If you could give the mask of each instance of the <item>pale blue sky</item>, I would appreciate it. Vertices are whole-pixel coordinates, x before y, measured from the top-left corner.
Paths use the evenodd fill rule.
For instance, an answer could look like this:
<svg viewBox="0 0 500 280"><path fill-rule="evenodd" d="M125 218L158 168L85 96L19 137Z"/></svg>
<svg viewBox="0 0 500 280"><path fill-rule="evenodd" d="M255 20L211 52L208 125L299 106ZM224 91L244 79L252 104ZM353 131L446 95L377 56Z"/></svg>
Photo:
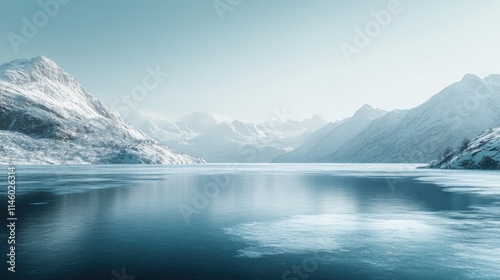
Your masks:
<svg viewBox="0 0 500 280"><path fill-rule="evenodd" d="M18 46L19 52L15 52L7 35L12 32L22 35L23 17L31 21L36 13L42 10L37 1L23 1L3 0L0 12L0 63L42 54L50 58L75 76L91 93L109 106L123 95L128 95L135 86L141 85L149 65L171 73L158 87L150 91L146 99L138 103L139 109L176 117L195 111L207 111L233 117L244 121L259 122L273 117L273 111L282 111L285 106L290 117L300 119L319 113L332 121L348 116L365 103L387 110L409 108L418 105L447 85L461 79L465 73L474 73L481 76L500 72L500 16L500 2L492 0L466 1L400 0L400 13L392 14L390 22L347 62L339 46L344 42L353 45L356 27L363 29L373 20L372 11L386 10L390 1L272 0L244 0L220 19L211 0L130 1L72 1L59 7L59 11L26 43Z"/></svg>

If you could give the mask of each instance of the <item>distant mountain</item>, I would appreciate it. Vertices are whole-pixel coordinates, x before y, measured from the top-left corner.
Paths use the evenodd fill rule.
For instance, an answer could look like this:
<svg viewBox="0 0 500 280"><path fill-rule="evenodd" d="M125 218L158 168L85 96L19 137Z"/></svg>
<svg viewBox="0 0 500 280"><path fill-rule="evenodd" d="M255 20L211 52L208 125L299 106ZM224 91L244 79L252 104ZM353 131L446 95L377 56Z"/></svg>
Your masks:
<svg viewBox="0 0 500 280"><path fill-rule="evenodd" d="M368 105L364 105L351 117L338 122L328 124L311 135L305 140L303 145L292 151L273 160L273 162L316 162L325 161L325 157L336 152L345 144L352 139L359 133L368 127L372 121L381 117L387 113L386 111L374 108Z"/></svg>
<svg viewBox="0 0 500 280"><path fill-rule="evenodd" d="M234 121L231 118L223 116L205 112L195 112L183 117L175 123L182 124L186 127L193 131L197 134L203 133L221 123L228 123Z"/></svg>
<svg viewBox="0 0 500 280"><path fill-rule="evenodd" d="M98 164L121 163L154 163L158 164L181 163L196 163L202 160L174 152L127 124L114 112L110 110L85 90L74 77L63 70L57 64L43 56L34 58L17 60L0 66L0 163L6 163L12 160L16 164L73 163L93 163Z"/></svg>
<svg viewBox="0 0 500 280"><path fill-rule="evenodd" d="M188 141L180 142L171 146L182 152L187 153L204 158L208 162L271 162L271 160L297 147L305 137L328 122L320 116L316 115L311 118L301 121L288 120L281 122L269 122L258 125L236 121L229 123L221 123L202 134Z"/></svg>
<svg viewBox="0 0 500 280"><path fill-rule="evenodd" d="M178 120L164 120L166 119L151 117L133 109L125 118L125 121L146 134L164 145L171 146L194 138L223 122L231 122L233 119L203 112L196 112L188 115Z"/></svg>
<svg viewBox="0 0 500 280"><path fill-rule="evenodd" d="M278 138L283 139L287 139L294 146L302 144L305 139L314 132L318 129L325 126L329 122L318 114L314 114L311 118L300 121L296 120L275 121L267 122L262 123L261 125L269 130L274 132Z"/></svg>
<svg viewBox="0 0 500 280"><path fill-rule="evenodd" d="M417 163L428 162L440 155L447 146L458 146L463 138L472 138L488 128L500 126L500 75L491 75L483 79L469 73L460 81L449 86L418 107L408 110L396 110L372 121L367 127L344 143L341 147L331 143L331 150L326 144L325 149L315 153L310 158L307 153L301 156L308 161L325 162L378 163L382 162L393 163ZM325 136L316 142L332 143L331 140ZM296 151L304 150L300 148Z"/></svg>
<svg viewBox="0 0 500 280"><path fill-rule="evenodd" d="M274 133L263 126L237 121L230 123L222 123L210 129L204 133L190 140L171 145L176 149L180 151L204 158L208 162L270 162L271 159L285 152L284 150L279 148L279 139L276 139Z"/></svg>
<svg viewBox="0 0 500 280"><path fill-rule="evenodd" d="M155 119L138 112L134 112L125 119L135 127L143 131L152 138L178 151L203 158L209 162L269 162L276 157L294 149L303 142L306 137L319 128L327 124L325 119L318 115L302 121L291 120L268 122L258 125L234 120L230 118L202 112L194 113L175 121L170 121Z"/></svg>
<svg viewBox="0 0 500 280"><path fill-rule="evenodd" d="M441 159L435 160L425 167L430 168L453 169L477 169L500 170L500 127L488 130L471 141L465 140L459 148L455 150L447 150Z"/></svg>

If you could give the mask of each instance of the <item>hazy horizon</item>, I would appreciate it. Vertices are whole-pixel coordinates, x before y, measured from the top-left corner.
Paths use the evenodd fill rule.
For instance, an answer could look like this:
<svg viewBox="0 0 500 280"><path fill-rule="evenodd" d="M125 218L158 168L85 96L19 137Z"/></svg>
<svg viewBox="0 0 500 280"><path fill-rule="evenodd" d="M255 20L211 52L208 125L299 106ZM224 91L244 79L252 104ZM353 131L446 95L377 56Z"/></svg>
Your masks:
<svg viewBox="0 0 500 280"><path fill-rule="evenodd" d="M203 1L127 2L113 1L86 3L71 1L43 0L31 3L9 2L0 13L1 50L0 63L41 55L47 56L76 77L90 93L111 107L134 90L152 70L162 73L161 82L147 90L147 96L134 104L138 110L158 114L173 119L198 111L223 115L246 122L259 123L274 118L277 113L299 121L318 113L331 122L350 116L365 103L384 110L408 109L419 105L444 88L470 73L483 77L500 72L499 41L493 36L500 21L496 12L500 3L485 0L476 2L447 0L437 3L429 1L317 1L305 3L301 1Z"/></svg>

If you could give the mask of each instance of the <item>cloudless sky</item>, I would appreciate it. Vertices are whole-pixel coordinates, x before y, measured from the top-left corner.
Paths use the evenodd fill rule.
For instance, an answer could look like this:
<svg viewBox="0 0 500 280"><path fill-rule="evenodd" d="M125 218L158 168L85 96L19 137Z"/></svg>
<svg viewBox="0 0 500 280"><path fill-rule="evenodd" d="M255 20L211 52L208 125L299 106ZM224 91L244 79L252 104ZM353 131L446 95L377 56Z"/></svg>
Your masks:
<svg viewBox="0 0 500 280"><path fill-rule="evenodd" d="M212 0L144 0L72 1L59 7L59 11L15 52L8 37L11 32L22 35L23 17L33 22L33 16L42 9L38 1L3 0L0 5L0 63L42 54L53 60L76 77L89 92L109 106L122 96L129 95L134 86L140 86L149 66L170 73L169 77L148 93L147 99L137 104L139 109L171 117L179 117L195 111L207 111L250 122L259 122L272 118L276 113L300 120L317 112L330 120L345 118L366 103L379 108L389 110L415 107L446 86L461 79L468 72L484 77L492 73L500 73L500 1L489 0L467 1L400 0L400 13L391 15L391 20L348 62L340 47L343 42L354 46L355 28L365 29L374 19L372 13L387 9L390 0L355 1L311 0L243 0L220 18ZM229 5L237 0L219 0Z"/></svg>

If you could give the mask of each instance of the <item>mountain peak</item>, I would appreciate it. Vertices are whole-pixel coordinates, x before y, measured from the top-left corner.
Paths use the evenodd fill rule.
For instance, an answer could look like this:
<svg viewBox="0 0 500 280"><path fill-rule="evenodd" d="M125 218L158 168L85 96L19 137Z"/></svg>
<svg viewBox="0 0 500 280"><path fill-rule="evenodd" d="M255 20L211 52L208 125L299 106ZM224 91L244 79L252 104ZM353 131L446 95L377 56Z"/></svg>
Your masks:
<svg viewBox="0 0 500 280"><path fill-rule="evenodd" d="M365 104L357 110L354 115L354 116L359 115L364 115L364 114L376 111L373 107L367 104Z"/></svg>
<svg viewBox="0 0 500 280"><path fill-rule="evenodd" d="M30 69L34 67L36 67L41 68L39 67L48 68L53 68L60 69L60 67L53 61L46 57L42 55L34 57L25 59L18 59L4 64L0 66L2 68L9 70L15 70Z"/></svg>
<svg viewBox="0 0 500 280"><path fill-rule="evenodd" d="M500 82L500 75L498 74L491 74L489 75L485 78L484 79L485 81L490 82Z"/></svg>
<svg viewBox="0 0 500 280"><path fill-rule="evenodd" d="M323 121L327 122L327 121L322 115L318 114L314 114L311 118L308 119L311 120Z"/></svg>
<svg viewBox="0 0 500 280"><path fill-rule="evenodd" d="M52 62L53 64L53 61L46 57L42 55L41 55L34 57L29 60L40 62L48 63Z"/></svg>
<svg viewBox="0 0 500 280"><path fill-rule="evenodd" d="M371 118L373 119L381 116L387 112L385 111L380 109L376 109L371 106L367 104L364 104L363 106L354 113L353 118L357 118L361 117L364 118Z"/></svg>
<svg viewBox="0 0 500 280"><path fill-rule="evenodd" d="M315 130L327 124L328 122L322 115L318 114L314 114L311 118L307 119L306 119L301 122L303 126L306 126L307 128Z"/></svg>
<svg viewBox="0 0 500 280"><path fill-rule="evenodd" d="M42 55L41 55L34 57L30 59L29 60L35 64L41 65L54 66L58 66L55 62L48 58Z"/></svg>
<svg viewBox="0 0 500 280"><path fill-rule="evenodd" d="M199 160L172 151L128 125L114 112L105 107L102 103L89 94L73 77L62 69L54 62L43 56L16 60L0 66L0 127L3 153L0 153L0 162L5 162L10 152L15 154L21 163L147 163L193 163Z"/></svg>
<svg viewBox="0 0 500 280"><path fill-rule="evenodd" d="M50 59L42 55L35 57L28 59L26 64L36 69L43 70L47 71L48 70L52 72L63 72L63 71L59 66L59 65Z"/></svg>
<svg viewBox="0 0 500 280"><path fill-rule="evenodd" d="M371 110L375 110L372 106L368 104L364 104L360 109L360 110L364 109Z"/></svg>
<svg viewBox="0 0 500 280"><path fill-rule="evenodd" d="M469 73L465 75L464 76L461 81L462 83L462 81L466 82L473 81L478 81L483 80L480 77L474 74Z"/></svg>
<svg viewBox="0 0 500 280"><path fill-rule="evenodd" d="M71 75L67 73L53 61L44 56L41 55L36 57L25 59L20 59L9 62L0 66L0 76L7 80L14 82L19 85L20 84L49 79L55 81L72 82L73 84L76 80Z"/></svg>

